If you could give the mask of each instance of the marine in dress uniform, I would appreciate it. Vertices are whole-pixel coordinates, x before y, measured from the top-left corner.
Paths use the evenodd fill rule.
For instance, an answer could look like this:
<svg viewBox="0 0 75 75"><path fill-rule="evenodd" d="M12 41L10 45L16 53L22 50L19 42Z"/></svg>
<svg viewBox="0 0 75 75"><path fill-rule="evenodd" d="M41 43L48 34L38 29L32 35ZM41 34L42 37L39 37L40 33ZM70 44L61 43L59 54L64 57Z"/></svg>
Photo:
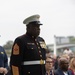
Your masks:
<svg viewBox="0 0 75 75"><path fill-rule="evenodd" d="M46 69L45 71L45 66L46 52L47 47L46 46L45 42L43 38L39 37L40 29L40 25L42 25L39 20L40 16L38 15L35 15L31 16L27 18L22 22L25 24L26 24L27 30L26 34L20 36L15 39L12 49L12 51L11 55L10 62L11 71L12 75L45 75Z"/></svg>
<svg viewBox="0 0 75 75"><path fill-rule="evenodd" d="M5 51L3 47L1 45L0 48L0 75L2 75L7 74L8 70L8 59Z"/></svg>

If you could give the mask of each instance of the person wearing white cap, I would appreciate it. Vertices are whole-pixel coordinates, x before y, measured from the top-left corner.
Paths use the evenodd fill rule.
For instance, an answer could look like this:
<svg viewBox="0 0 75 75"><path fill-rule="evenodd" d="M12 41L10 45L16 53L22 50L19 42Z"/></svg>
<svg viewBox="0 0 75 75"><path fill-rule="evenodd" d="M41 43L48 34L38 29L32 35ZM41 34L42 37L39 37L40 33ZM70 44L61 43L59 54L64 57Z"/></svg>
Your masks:
<svg viewBox="0 0 75 75"><path fill-rule="evenodd" d="M47 49L44 39L39 36L40 32L40 25L42 25L39 20L40 18L40 16L38 15L33 15L29 17L24 20L23 23L26 24L26 34L20 36L16 38L13 45L11 54L10 61L11 74L14 75L45 75L46 72L45 67L46 52Z"/></svg>

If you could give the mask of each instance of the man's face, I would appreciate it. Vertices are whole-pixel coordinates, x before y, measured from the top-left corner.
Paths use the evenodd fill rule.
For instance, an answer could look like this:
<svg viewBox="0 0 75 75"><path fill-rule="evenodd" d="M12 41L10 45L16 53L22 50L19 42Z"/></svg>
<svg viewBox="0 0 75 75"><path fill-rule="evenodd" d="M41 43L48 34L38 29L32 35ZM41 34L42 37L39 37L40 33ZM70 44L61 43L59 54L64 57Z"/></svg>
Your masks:
<svg viewBox="0 0 75 75"><path fill-rule="evenodd" d="M51 70L53 66L53 60L52 59L48 57L46 60L46 65L45 63L46 70Z"/></svg>
<svg viewBox="0 0 75 75"><path fill-rule="evenodd" d="M40 33L40 25L30 25L28 29L30 34L35 37L37 37Z"/></svg>
<svg viewBox="0 0 75 75"><path fill-rule="evenodd" d="M61 67L63 71L67 71L69 66L69 62L66 58L63 60L61 60Z"/></svg>

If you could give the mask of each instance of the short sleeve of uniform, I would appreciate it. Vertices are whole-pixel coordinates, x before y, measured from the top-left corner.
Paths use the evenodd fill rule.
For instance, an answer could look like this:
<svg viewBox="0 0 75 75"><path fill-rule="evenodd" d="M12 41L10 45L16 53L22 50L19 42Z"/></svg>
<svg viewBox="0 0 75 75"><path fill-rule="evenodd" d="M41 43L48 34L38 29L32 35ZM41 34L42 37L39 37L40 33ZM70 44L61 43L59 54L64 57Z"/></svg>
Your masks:
<svg viewBox="0 0 75 75"><path fill-rule="evenodd" d="M21 75L21 65L22 61L23 49L23 43L21 39L19 38L17 38L14 43L12 49L12 51L10 59L10 63L11 71L12 75L16 75L14 74L18 75Z"/></svg>

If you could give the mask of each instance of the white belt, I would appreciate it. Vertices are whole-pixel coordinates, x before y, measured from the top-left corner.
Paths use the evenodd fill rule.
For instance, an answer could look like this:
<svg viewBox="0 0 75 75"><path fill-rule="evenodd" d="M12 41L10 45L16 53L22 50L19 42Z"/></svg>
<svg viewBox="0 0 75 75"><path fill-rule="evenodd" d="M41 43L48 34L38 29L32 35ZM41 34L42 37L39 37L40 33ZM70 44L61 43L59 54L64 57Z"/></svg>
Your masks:
<svg viewBox="0 0 75 75"><path fill-rule="evenodd" d="M39 65L45 64L45 60L37 60L35 61L26 61L21 64L24 65L30 65L41 64Z"/></svg>

